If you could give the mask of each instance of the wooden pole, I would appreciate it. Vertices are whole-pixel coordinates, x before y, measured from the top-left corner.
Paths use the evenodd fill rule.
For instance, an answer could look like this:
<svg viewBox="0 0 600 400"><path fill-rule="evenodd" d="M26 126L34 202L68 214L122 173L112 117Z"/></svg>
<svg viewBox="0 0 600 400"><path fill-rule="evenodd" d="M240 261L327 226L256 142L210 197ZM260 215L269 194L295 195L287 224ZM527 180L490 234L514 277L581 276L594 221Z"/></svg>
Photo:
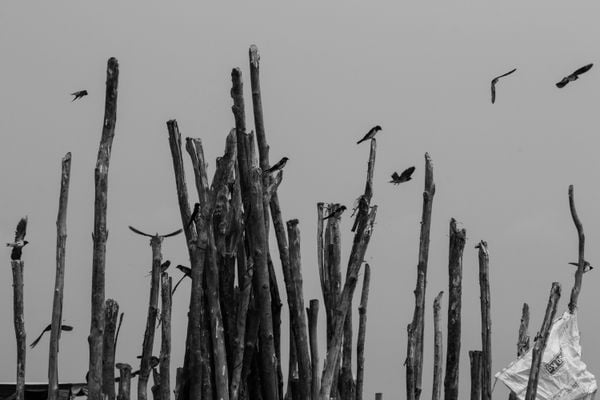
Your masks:
<svg viewBox="0 0 600 400"><path fill-rule="evenodd" d="M311 372L312 376L311 385L311 399L317 400L320 386L319 365L318 338L318 323L319 301L316 299L311 299L309 303L309 308L307 308L308 327L311 358Z"/></svg>
<svg viewBox="0 0 600 400"><path fill-rule="evenodd" d="M433 307L434 331L434 354L433 379L432 400L439 400L441 395L442 364L443 362L443 345L442 330L440 318L441 302L443 294L441 290L434 300Z"/></svg>
<svg viewBox="0 0 600 400"><path fill-rule="evenodd" d="M115 366L119 369L120 375L118 393L117 400L130 400L130 389L131 373L131 369L132 369L130 365L125 363L117 363Z"/></svg>
<svg viewBox="0 0 600 400"><path fill-rule="evenodd" d="M363 400L364 370L364 360L365 362L364 352L366 332L367 322L367 310L370 281L370 266L367 262L365 265L362 289L360 303L358 310L359 312L359 325L357 341L357 357L356 380L356 386L355 395L356 400Z"/></svg>
<svg viewBox="0 0 600 400"><path fill-rule="evenodd" d="M161 318L162 326L160 360L160 396L161 400L170 400L170 365L171 343L171 316L172 300L171 293L172 281L167 272L163 272L161 276L161 303L162 307L161 314Z"/></svg>
<svg viewBox="0 0 600 400"><path fill-rule="evenodd" d="M524 303L522 309L522 314L519 329L517 348L517 356L520 357L524 354L529 350L529 337L528 333L529 317L529 307L527 303ZM511 391L509 395L509 400L519 400L515 393Z"/></svg>
<svg viewBox="0 0 600 400"><path fill-rule="evenodd" d="M107 73L105 105L102 134L95 171L95 192L94 215L93 250L92 277L91 316L90 334L88 338L89 346L89 369L88 396L89 400L103 400L102 389L102 376L104 320L105 279L106 245L108 233L106 225L108 176L110 157L116 122L118 83L119 70L118 61L114 58L109 58L107 68Z"/></svg>
<svg viewBox="0 0 600 400"><path fill-rule="evenodd" d="M538 382L541 363L546 344L554 318L556 311L557 304L561 294L561 285L557 282L553 282L543 322L541 329L536 338L532 354L532 360L530 373L526 391L525 400L536 400Z"/></svg>
<svg viewBox="0 0 600 400"><path fill-rule="evenodd" d="M414 399L419 400L422 389L423 347L424 327L424 320L427 270L430 238L430 231L433 199L435 192L435 185L433 179L433 167L429 154L425 152L425 182L423 194L423 204L419 245L419 250L417 270L417 281L414 293L415 297L415 307L411 324L412 337L410 339L415 347L411 352L415 357L411 360L407 359L407 374L412 376L413 382L406 382L414 391Z"/></svg>
<svg viewBox="0 0 600 400"><path fill-rule="evenodd" d="M66 224L71 162L71 154L69 151L62 160L61 177L61 183L57 221L56 266L56 271L51 324L48 375L48 400L58 400L59 381L58 374L58 362L59 342L61 329L63 302L64 282L65 260L65 251L67 232Z"/></svg>
<svg viewBox="0 0 600 400"><path fill-rule="evenodd" d="M11 264L13 277L13 299L14 323L17 345L17 361L16 384L16 400L24 400L25 380L26 352L26 337L24 319L23 273L24 263L22 260L11 260Z"/></svg>
<svg viewBox="0 0 600 400"><path fill-rule="evenodd" d="M471 379L471 385L470 400L480 400L482 396L482 373L483 355L481 351L469 351Z"/></svg>
<svg viewBox="0 0 600 400"><path fill-rule="evenodd" d="M584 252L585 248L585 237L583 227L576 210L575 206L573 185L569 185L569 202L571 215L578 234L578 267L575 273L575 278L574 285L571 292L570 301L568 307L570 313L572 314L576 311L579 294L581 290L582 280L585 264Z"/></svg>
<svg viewBox="0 0 600 400"><path fill-rule="evenodd" d="M482 360L481 365L481 400L491 400L492 381L491 370L492 363L491 344L491 326L490 295L489 272L489 254L486 241L481 240L478 245L479 271L480 294L481 314Z"/></svg>
<svg viewBox="0 0 600 400"><path fill-rule="evenodd" d="M338 384L340 396L340 399L353 399L355 392L355 384L352 373L353 328L352 327L352 308L350 308L347 313L344 325L342 352L342 362L339 377Z"/></svg>
<svg viewBox="0 0 600 400"><path fill-rule="evenodd" d="M450 222L449 271L449 294L447 340L446 372L444 382L444 400L458 400L459 369L461 338L461 303L462 281L462 258L466 237L466 229L458 230L456 221L453 217Z"/></svg>
<svg viewBox="0 0 600 400"><path fill-rule="evenodd" d="M115 385L115 339L116 327L119 309L118 303L112 299L107 299L105 303L105 332L103 338L103 395L109 400L116 400Z"/></svg>

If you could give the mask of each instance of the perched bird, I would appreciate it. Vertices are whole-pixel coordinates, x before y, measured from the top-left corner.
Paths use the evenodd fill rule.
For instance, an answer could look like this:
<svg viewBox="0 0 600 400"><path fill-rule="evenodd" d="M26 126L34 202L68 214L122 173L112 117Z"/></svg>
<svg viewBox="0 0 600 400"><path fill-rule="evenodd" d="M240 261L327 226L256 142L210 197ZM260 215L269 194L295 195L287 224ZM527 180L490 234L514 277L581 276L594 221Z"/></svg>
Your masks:
<svg viewBox="0 0 600 400"><path fill-rule="evenodd" d="M263 174L268 174L276 172L282 170L285 166L287 162L290 159L287 157L283 157L282 159L270 168L264 171L263 170Z"/></svg>
<svg viewBox="0 0 600 400"><path fill-rule="evenodd" d="M171 295L173 295L175 291L184 278L189 277L191 278L191 268L181 265L177 265L176 268L182 272L185 274L178 280L178 281L172 290Z"/></svg>
<svg viewBox="0 0 600 400"><path fill-rule="evenodd" d="M166 271L169 267L171 263L170 260L168 260L164 262L160 265L160 274L161 274ZM150 270L148 275L149 275L153 272L151 271Z"/></svg>
<svg viewBox="0 0 600 400"><path fill-rule="evenodd" d="M585 273L593 269L593 268L588 261L584 261L584 267L583 272ZM577 267L580 265L576 262L569 262L569 264Z"/></svg>
<svg viewBox="0 0 600 400"><path fill-rule="evenodd" d="M564 77L560 82L556 83L557 88L562 88L568 84L569 82L577 80L579 76L580 75L588 71L592 68L593 64L591 63L587 65L578 69L568 76Z"/></svg>
<svg viewBox="0 0 600 400"><path fill-rule="evenodd" d="M188 229L191 224L195 221L200 210L200 203L195 203L193 211L189 221L187 225L186 224L186 229Z"/></svg>
<svg viewBox="0 0 600 400"><path fill-rule="evenodd" d="M342 205L337 207L330 213L330 214L323 218L323 220L325 220L331 218L336 218L336 219L340 218L343 213L346 209L346 206Z"/></svg>
<svg viewBox="0 0 600 400"><path fill-rule="evenodd" d="M13 243L6 243L6 247L12 247L11 256L11 260L20 260L22 253L22 248L30 242L25 240L26 231L27 223L27 217L23 217L25 218L21 218L17 225L15 233L15 238Z"/></svg>
<svg viewBox="0 0 600 400"><path fill-rule="evenodd" d="M380 125L376 125L376 126L370 129L364 137L357 142L357 144L359 144L364 141L371 139L373 139L376 133L382 129Z"/></svg>
<svg viewBox="0 0 600 400"><path fill-rule="evenodd" d="M395 172L391 175L392 179L390 183L397 185L401 183L406 182L412 179L412 175L415 171L415 167L413 166L404 170L399 176L397 172Z"/></svg>
<svg viewBox="0 0 600 400"><path fill-rule="evenodd" d="M516 68L508 72L496 77L492 79L491 84L491 101L493 105L495 102L496 93L495 86L499 79L503 77L507 76L515 72L516 70Z"/></svg>
<svg viewBox="0 0 600 400"><path fill-rule="evenodd" d="M44 334L44 333L52 331L51 330L51 324L50 324L46 326L46 327L42 332L30 345L31 348L34 348L38 343L41 339ZM72 331L74 327L66 325L61 325L61 330L64 331Z"/></svg>
<svg viewBox="0 0 600 400"><path fill-rule="evenodd" d="M150 359L150 368L153 368L159 365L160 362L158 357L154 356L151 356ZM143 356L138 354L137 359L142 359ZM135 374L137 375L140 371L139 370L134 372L132 374L132 377L134 373Z"/></svg>
<svg viewBox="0 0 600 400"><path fill-rule="evenodd" d="M85 96L89 94L88 93L87 90L81 90L70 94L74 97L72 101L72 102Z"/></svg>

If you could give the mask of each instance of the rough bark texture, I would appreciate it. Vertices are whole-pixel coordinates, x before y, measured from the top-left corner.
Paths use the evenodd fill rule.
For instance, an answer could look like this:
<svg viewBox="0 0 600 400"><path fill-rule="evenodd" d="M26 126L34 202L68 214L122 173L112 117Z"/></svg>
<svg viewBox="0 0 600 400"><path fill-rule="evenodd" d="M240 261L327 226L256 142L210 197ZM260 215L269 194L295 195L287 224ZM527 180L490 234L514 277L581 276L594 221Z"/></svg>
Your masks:
<svg viewBox="0 0 600 400"><path fill-rule="evenodd" d="M576 311L579 294L581 290L582 280L585 264L584 252L585 248L585 237L583 227L578 216L575 206L573 189L573 185L569 185L569 202L571 215L578 234L578 267L575 273L574 285L571 292L569 306L568 304L569 311L572 315Z"/></svg>
<svg viewBox="0 0 600 400"><path fill-rule="evenodd" d="M492 372L491 368L492 364L491 343L491 323L489 269L489 255L486 241L482 241L478 245L479 249L478 253L479 263L480 301L481 307L481 328L482 346L481 379L481 400L491 400L492 382Z"/></svg>
<svg viewBox="0 0 600 400"><path fill-rule="evenodd" d="M24 285L23 276L24 262L20 260L12 260L11 263L13 278L13 302L14 324L17 346L16 390L16 400L24 400L25 380L26 354L26 336L24 318Z"/></svg>
<svg viewBox="0 0 600 400"><path fill-rule="evenodd" d="M107 299L105 303L105 331L103 341L103 393L107 400L115 400L116 396L115 389L115 337L119 307L118 303L112 299Z"/></svg>
<svg viewBox="0 0 600 400"><path fill-rule="evenodd" d="M318 338L318 323L319 301L316 299L311 299L307 311L309 338L311 357L311 372L312 376L311 387L311 399L317 400L320 386L319 365Z"/></svg>
<svg viewBox="0 0 600 400"><path fill-rule="evenodd" d="M359 325L357 341L357 357L356 380L356 386L355 395L356 400L363 400L364 370L364 359L365 361L364 353L367 322L367 310L370 281L370 265L366 262L364 270L363 284L362 289L360 303L358 310L359 312Z"/></svg>
<svg viewBox="0 0 600 400"><path fill-rule="evenodd" d="M414 327L412 323L407 325L407 355L405 360L406 372L406 400L415 400L415 387L416 379L414 366L415 362L416 342L416 338L417 334Z"/></svg>
<svg viewBox="0 0 600 400"><path fill-rule="evenodd" d="M439 400L441 395L442 370L443 356L443 347L442 328L440 318L441 302L443 294L441 290L434 300L433 307L434 331L434 354L433 377L432 396L432 400Z"/></svg>
<svg viewBox="0 0 600 400"><path fill-rule="evenodd" d="M517 350L517 356L519 357L526 353L529 349L529 337L528 332L529 318L529 307L527 303L523 303L522 314L520 322L518 337ZM511 391L509 395L509 400L519 400L515 393Z"/></svg>
<svg viewBox="0 0 600 400"><path fill-rule="evenodd" d="M482 396L482 377L483 373L482 369L483 359L483 355L481 351L469 351L470 365L471 381L471 385L470 400L480 400Z"/></svg>
<svg viewBox="0 0 600 400"><path fill-rule="evenodd" d="M116 365L119 370L120 374L119 385L118 391L117 400L130 400L130 391L131 371L132 367L128 364L120 363Z"/></svg>
<svg viewBox="0 0 600 400"><path fill-rule="evenodd" d="M103 400L102 389L102 374L104 319L106 242L108 233L106 225L108 174L110 157L116 122L118 78L119 74L118 61L114 58L109 58L107 68L106 95L102 134L95 171L95 192L94 215L93 248L91 308L91 319L90 334L88 338L89 346L89 364L88 399L93 400Z"/></svg>
<svg viewBox="0 0 600 400"><path fill-rule="evenodd" d="M452 218L450 222L449 270L449 297L448 312L446 372L444 382L444 400L458 400L459 369L461 338L461 308L462 286L462 258L466 237L466 230L458 230L456 221Z"/></svg>
<svg viewBox="0 0 600 400"><path fill-rule="evenodd" d="M67 232L66 222L67 220L67 210L70 178L71 158L71 154L69 151L62 160L61 177L61 183L57 221L56 266L56 270L51 324L48 375L48 400L58 400L59 381L58 376L58 360L59 344L62 320L65 261L65 251Z"/></svg>
<svg viewBox="0 0 600 400"><path fill-rule="evenodd" d="M428 152L425 155L425 180L423 196L423 203L417 271L417 281L414 293L415 297L415 307L412 322L412 341L415 347L414 351L410 351L414 356L410 366L407 360L407 369L414 369L411 373L414 382L410 383L414 391L414 399L419 400L422 389L423 344L424 328L424 321L426 290L426 284L430 237L430 231L433 199L435 192L435 185L433 181L433 168Z"/></svg>
<svg viewBox="0 0 600 400"><path fill-rule="evenodd" d="M161 301L162 299L161 322L162 331L161 340L160 363L160 396L161 400L170 400L170 365L171 343L171 314L172 302L171 291L172 281L167 272L163 272L161 276Z"/></svg>
<svg viewBox="0 0 600 400"><path fill-rule="evenodd" d="M530 373L526 391L525 400L535 400L536 398L539 375L539 371L546 344L554 318L556 311L557 304L561 294L561 285L557 282L553 282L543 322L541 329L536 338L532 354L532 361Z"/></svg>
<svg viewBox="0 0 600 400"><path fill-rule="evenodd" d="M353 328L352 327L352 308L350 308L347 313L344 325L344 334L342 350L342 362L338 382L340 397L342 399L353 399L355 391L355 384L352 373Z"/></svg>

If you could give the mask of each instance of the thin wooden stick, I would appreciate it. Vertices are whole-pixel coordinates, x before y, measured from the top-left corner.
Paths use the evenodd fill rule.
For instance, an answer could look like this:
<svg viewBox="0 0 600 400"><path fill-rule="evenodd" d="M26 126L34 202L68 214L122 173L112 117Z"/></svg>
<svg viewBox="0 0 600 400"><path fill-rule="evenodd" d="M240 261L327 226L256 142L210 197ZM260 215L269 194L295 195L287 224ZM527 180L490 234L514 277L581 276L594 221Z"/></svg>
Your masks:
<svg viewBox="0 0 600 400"><path fill-rule="evenodd" d="M161 338L160 365L160 396L161 400L170 400L170 365L171 343L171 316L172 300L171 293L172 281L167 272L163 272L161 276L161 303L162 307L161 314L162 331Z"/></svg>
<svg viewBox="0 0 600 400"><path fill-rule="evenodd" d="M91 319L90 334L88 338L89 346L89 367L88 396L89 400L103 400L102 389L102 360L104 321L105 279L106 245L108 233L106 226L108 175L110 157L116 122L118 83L119 70L118 61L114 58L109 58L107 68L106 95L102 134L95 171L95 192L93 246L92 281L91 310Z"/></svg>
<svg viewBox="0 0 600 400"><path fill-rule="evenodd" d="M459 367L460 357L461 335L461 307L462 277L462 258L466 237L466 230L458 230L456 221L453 217L450 222L449 276L449 294L447 340L446 372L444 382L444 400L458 400L458 395Z"/></svg>
<svg viewBox="0 0 600 400"><path fill-rule="evenodd" d="M491 326L490 295L489 272L489 254L486 241L481 240L478 245L479 271L480 294L481 314L482 357L481 368L481 400L491 400L492 381L491 370L492 361L491 346Z"/></svg>
<svg viewBox="0 0 600 400"><path fill-rule="evenodd" d="M318 338L318 323L319 301L316 299L311 299L309 303L309 308L307 308L309 339L311 354L312 387L311 392L311 399L317 400L320 386L319 365Z"/></svg>
<svg viewBox="0 0 600 400"><path fill-rule="evenodd" d="M362 289L360 303L358 310L359 312L359 325L357 341L357 357L356 380L356 386L355 395L356 400L363 400L364 370L364 363L365 359L364 355L367 321L367 310L370 281L370 266L367 262L365 265Z"/></svg>
<svg viewBox="0 0 600 400"><path fill-rule="evenodd" d="M115 400L116 396L115 389L115 337L119 306L115 300L111 299L107 299L105 303L105 330L103 338L103 395L109 400Z"/></svg>
<svg viewBox="0 0 600 400"><path fill-rule="evenodd" d="M434 355L433 378L432 400L439 400L441 395L442 370L443 356L443 347L442 328L440 318L441 302L444 291L440 291L434 300L433 307L434 331Z"/></svg>
<svg viewBox="0 0 600 400"><path fill-rule="evenodd" d="M482 396L482 371L483 355L481 351L469 351L471 380L471 385L470 400L480 400Z"/></svg>
<svg viewBox="0 0 600 400"><path fill-rule="evenodd" d="M529 350L529 337L528 332L529 318L529 307L527 303L524 303L522 309L522 314L520 322L518 337L517 350L517 356L520 357L524 354ZM519 400L515 393L511 391L509 395L509 400Z"/></svg>
<svg viewBox="0 0 600 400"><path fill-rule="evenodd" d="M48 375L48 400L58 400L59 381L58 374L58 362L59 342L61 329L62 319L64 284L65 258L65 251L67 232L66 221L70 178L71 158L71 154L69 151L62 160L61 177L61 183L57 221L56 265L55 286L54 292L50 338Z"/></svg>
<svg viewBox="0 0 600 400"><path fill-rule="evenodd" d="M553 282L542 326L540 331L536 337L534 347L532 353L532 360L530 373L526 391L525 400L536 400L539 375L541 362L556 311L557 304L561 295L561 285L557 282Z"/></svg>
<svg viewBox="0 0 600 400"><path fill-rule="evenodd" d="M569 203L571 215L577 230L578 236L578 267L575 272L575 278L574 285L571 292L570 301L568 307L570 313L572 314L576 311L579 294L581 290L583 273L584 273L585 261L584 255L585 245L585 237L583 227L576 210L575 206L573 185L569 185Z"/></svg>

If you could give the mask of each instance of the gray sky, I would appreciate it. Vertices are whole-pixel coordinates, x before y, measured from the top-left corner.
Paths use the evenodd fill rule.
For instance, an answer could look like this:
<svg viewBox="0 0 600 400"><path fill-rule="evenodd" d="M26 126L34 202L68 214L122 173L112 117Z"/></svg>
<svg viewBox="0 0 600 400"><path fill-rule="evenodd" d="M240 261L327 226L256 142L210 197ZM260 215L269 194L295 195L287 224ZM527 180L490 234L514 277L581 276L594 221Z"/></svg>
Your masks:
<svg viewBox="0 0 600 400"><path fill-rule="evenodd" d="M248 127L254 127L250 107L247 46L257 44L261 53L263 104L272 162L285 155L290 158L279 193L285 219L301 220L305 300L321 298L315 257L316 203L334 201L350 205L363 190L368 146L354 144L372 126L380 123L373 203L380 205L375 230L366 258L372 268L366 351L366 397L379 390L389 399L404 395L406 328L413 311L425 151L432 156L437 189L433 209L427 300L424 399L431 395L432 300L443 289L443 321L446 325L448 222L454 216L468 232L463 265L463 331L461 361L461 398L468 393L468 350L481 348L476 243L482 239L489 241L493 328L493 371L499 370L513 360L522 301L531 303L531 336L539 329L552 280L564 285L558 313L565 310L573 279L572 268L565 263L577 259L577 236L568 210L567 185L574 184L578 211L586 231L586 258L594 264L598 259L600 186L596 183L598 163L596 157L600 76L597 66L576 82L559 91L553 84L581 65L598 61L598 2L529 1L525 2L327 2L227 4L136 2L39 2L32 4L4 0L0 5L0 52L3 60L0 77L0 178L3 188L0 228L3 240L11 240L19 217L29 215L28 240L25 256L25 320L29 343L50 320L55 267L55 231L61 159L68 150L73 154L69 207L64 319L76 329L61 336L60 371L62 381L81 381L87 369L92 254L93 172L102 125L106 60L117 56L120 66L118 117L109 176L107 298L116 298L125 314L117 360L133 363L140 352L147 307L151 254L148 242L127 230L129 223L149 232L176 230L180 222L165 122L175 117L184 136L202 137L212 173L215 158L222 153L226 134L233 125L229 92L231 67L241 66L245 78ZM599 301L596 272L585 275L579 317L584 358L593 374L600 363L600 348L590 340L600 328L593 305ZM11 276L6 249L0 316L5 323L0 330L0 381L14 381L15 361ZM182 364L189 285L184 283L174 300L172 367ZM47 380L47 337L27 358L27 381ZM164 242L163 255L175 264L189 264L182 236ZM414 180L397 188L387 183L390 173L415 165ZM518 72L498 83L496 105L490 105L489 79L513 68ZM344 216L344 263L351 243L350 219ZM91 95L71 104L69 93L86 88ZM497 384L495 395L502 397L507 389Z"/></svg>

